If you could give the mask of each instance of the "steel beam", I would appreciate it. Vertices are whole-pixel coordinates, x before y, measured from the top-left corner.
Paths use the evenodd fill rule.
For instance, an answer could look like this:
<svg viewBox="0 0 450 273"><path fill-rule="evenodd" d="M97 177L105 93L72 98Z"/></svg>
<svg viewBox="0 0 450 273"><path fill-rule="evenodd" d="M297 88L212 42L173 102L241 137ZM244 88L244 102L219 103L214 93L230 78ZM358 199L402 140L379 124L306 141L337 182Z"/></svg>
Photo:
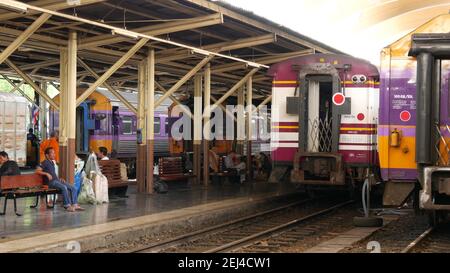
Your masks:
<svg viewBox="0 0 450 273"><path fill-rule="evenodd" d="M160 24L156 25L143 27L131 30L131 31L141 33L147 35L156 36L164 34L187 30L223 23L223 17L220 13L216 13L216 14L183 20L179 20ZM113 37L109 34L86 38L82 41L80 47L82 49L88 49L94 47L113 44L128 41L131 39L124 37Z"/></svg>
<svg viewBox="0 0 450 273"><path fill-rule="evenodd" d="M82 6L102 2L107 0L78 0L76 1L34 1L26 4L40 7L46 9L54 11L61 10L69 8L81 7ZM4 13L0 14L0 21L5 21L26 16L21 14L8 12L9 13ZM40 12L30 9L29 9L26 15L34 15ZM75 4L71 3L74 2Z"/></svg>
<svg viewBox="0 0 450 273"><path fill-rule="evenodd" d="M6 58L5 63L11 68L23 79L42 97L48 102L56 109L59 110L59 108L58 104L53 101L34 81L23 71L8 59L7 60Z"/></svg>
<svg viewBox="0 0 450 273"><path fill-rule="evenodd" d="M259 69L260 68L254 68L245 76L237 83L226 93L219 99L214 103L213 108L213 109L222 103L230 96L234 93L247 82L249 78L253 76Z"/></svg>
<svg viewBox="0 0 450 273"><path fill-rule="evenodd" d="M51 16L50 14L44 13L37 19L23 32L4 50L0 53L0 64L4 62L7 58L23 44L30 36L48 20Z"/></svg>
<svg viewBox="0 0 450 273"><path fill-rule="evenodd" d="M155 81L155 84L158 89L164 94L168 92L161 84ZM182 111L191 119L193 119L192 113L188 110L183 107L181 107L181 111ZM183 105L177 98L172 95L170 95L169 98L170 99L175 103L180 106Z"/></svg>
<svg viewBox="0 0 450 273"><path fill-rule="evenodd" d="M222 111L236 122L237 122L237 120L233 113L229 112L226 108L222 103L215 105L210 106L211 111L213 110L218 106ZM212 95L211 96L211 100L215 103L219 102L217 101L219 100Z"/></svg>
<svg viewBox="0 0 450 273"><path fill-rule="evenodd" d="M310 49L306 49L308 50L304 50L293 52L284 53L273 55L274 56L263 57L255 59L255 62L262 64L267 65L279 62L296 57L304 56L305 55L314 54L314 51ZM246 69L247 65L244 63L230 63L228 64L220 65L213 67L213 69L212 73L216 74L218 73L236 70Z"/></svg>
<svg viewBox="0 0 450 273"><path fill-rule="evenodd" d="M38 105L36 104L34 100L27 95L22 89L21 91L21 87L25 82L23 79L19 84L15 84L8 76L1 74L1 76L14 88L10 90L9 89L9 93L13 93L16 91L17 91L31 103L35 106L41 109L42 111L42 108Z"/></svg>
<svg viewBox="0 0 450 273"><path fill-rule="evenodd" d="M282 37L291 41L307 47L312 48L319 51L323 53L328 53L332 52L332 50L319 43L315 43L301 38L296 35L291 34L283 30L278 27L261 22L248 16L243 15L237 12L223 7L213 2L206 0L187 0L188 2L215 12L220 12L229 17L233 19L241 22L268 32L274 33L278 36Z"/></svg>
<svg viewBox="0 0 450 273"><path fill-rule="evenodd" d="M77 106L83 102L86 99L101 85L113 74L128 60L141 48L150 40L146 38L142 38L123 56L107 71L92 85L81 95L77 98L76 103Z"/></svg>
<svg viewBox="0 0 450 273"><path fill-rule="evenodd" d="M118 99L130 110L136 115L137 115L137 109L130 103L117 91L109 84L105 81L102 85L106 88ZM80 58L78 56L78 63L91 74L94 78L98 80L100 76Z"/></svg>
<svg viewBox="0 0 450 273"><path fill-rule="evenodd" d="M172 95L185 83L194 75L208 63L209 63L214 56L210 55L206 57L185 75L174 85L161 97L156 101L155 106L156 107L157 107L166 99L171 95Z"/></svg>
<svg viewBox="0 0 450 273"><path fill-rule="evenodd" d="M257 109L260 110L262 107L270 102L271 102L272 98L272 95L269 96L262 102L258 105Z"/></svg>
<svg viewBox="0 0 450 273"><path fill-rule="evenodd" d="M269 35L265 35L240 39L233 41L227 42L223 42L202 47L202 49L208 50L216 52L220 52L255 46L276 42L276 36L272 34L267 34ZM158 63L164 63L183 59L193 55L191 55L183 49L176 49L172 50L166 50L161 52L158 57Z"/></svg>
<svg viewBox="0 0 450 273"><path fill-rule="evenodd" d="M46 60L48 61L44 61L37 63L29 64L20 66L20 69L24 71L37 68L41 68L50 66L59 64L61 62L58 60Z"/></svg>

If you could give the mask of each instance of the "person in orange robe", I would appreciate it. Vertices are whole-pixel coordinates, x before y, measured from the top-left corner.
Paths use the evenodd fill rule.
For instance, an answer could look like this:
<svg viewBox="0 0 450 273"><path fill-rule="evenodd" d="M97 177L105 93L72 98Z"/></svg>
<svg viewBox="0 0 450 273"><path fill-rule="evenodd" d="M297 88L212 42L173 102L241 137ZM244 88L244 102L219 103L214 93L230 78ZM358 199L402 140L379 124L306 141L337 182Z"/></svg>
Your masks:
<svg viewBox="0 0 450 273"><path fill-rule="evenodd" d="M59 163L59 143L58 132L52 132L49 139L43 141L40 145L40 161L42 161L46 159L45 156L45 150L50 147L54 149L56 156L55 160L56 160L57 163Z"/></svg>

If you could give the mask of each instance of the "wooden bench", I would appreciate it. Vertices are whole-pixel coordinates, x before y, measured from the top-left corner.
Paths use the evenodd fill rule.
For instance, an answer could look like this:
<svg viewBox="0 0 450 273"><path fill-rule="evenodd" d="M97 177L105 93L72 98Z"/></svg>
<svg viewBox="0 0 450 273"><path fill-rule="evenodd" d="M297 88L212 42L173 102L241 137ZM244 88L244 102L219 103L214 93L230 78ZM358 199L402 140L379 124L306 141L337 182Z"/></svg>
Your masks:
<svg viewBox="0 0 450 273"><path fill-rule="evenodd" d="M158 170L159 172L159 177L161 181L185 181L191 178L195 176L190 173L185 173L183 161L181 157L160 157L159 160Z"/></svg>
<svg viewBox="0 0 450 273"><path fill-rule="evenodd" d="M53 202L50 206L46 197L45 199L47 208L50 209L54 208L56 198L56 194L62 193L59 190L47 188L49 187L44 184L43 176L36 174L25 174L27 175L9 176L2 176L0 182L0 197L5 197L3 212L0 213L0 215L5 215L7 206L8 199L14 199L14 211L17 216L22 216L17 211L16 199L20 198L29 197L36 197L35 205L30 206L30 208L36 208L39 203L39 197L42 196L53 195Z"/></svg>
<svg viewBox="0 0 450 273"><path fill-rule="evenodd" d="M126 193L128 186L133 183L127 181L123 181L121 175L121 171L120 160L100 160L98 161L100 169L103 175L107 178L108 182L108 187L113 194L117 194L126 197Z"/></svg>

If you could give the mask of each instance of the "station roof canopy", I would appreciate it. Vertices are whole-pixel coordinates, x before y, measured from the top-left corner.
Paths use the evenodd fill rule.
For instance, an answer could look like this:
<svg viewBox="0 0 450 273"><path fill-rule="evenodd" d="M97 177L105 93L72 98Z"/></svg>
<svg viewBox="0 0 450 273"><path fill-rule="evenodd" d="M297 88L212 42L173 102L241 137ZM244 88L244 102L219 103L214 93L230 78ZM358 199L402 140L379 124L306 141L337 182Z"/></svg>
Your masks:
<svg viewBox="0 0 450 273"><path fill-rule="evenodd" d="M197 0L54 0L21 1L3 0L0 4L0 45L2 52L0 56L0 71L2 75L17 76L18 69L28 75L34 80L50 80L55 86L59 83L60 48L67 46L69 31L76 31L78 35L78 56L80 61L78 69L79 83L92 83L97 80L86 68L85 64L101 75L143 38L149 39L145 46L140 48L125 64L108 79L107 83L117 89L137 89L137 66L144 58L149 48L156 49L156 71L157 89L170 87L209 54L217 55L211 61L213 93L220 94L240 80L254 67L262 68L253 76L255 99L262 98L271 92L271 79L266 76L266 68L272 64L293 57L315 53L343 53L324 44L309 38L252 13L219 1ZM23 42L17 44L11 55L4 56L6 49L13 47L21 36L25 38ZM184 92L191 92L192 83L187 82ZM50 18L41 18L42 13L52 14ZM34 26L38 25L35 31L28 32Z"/></svg>

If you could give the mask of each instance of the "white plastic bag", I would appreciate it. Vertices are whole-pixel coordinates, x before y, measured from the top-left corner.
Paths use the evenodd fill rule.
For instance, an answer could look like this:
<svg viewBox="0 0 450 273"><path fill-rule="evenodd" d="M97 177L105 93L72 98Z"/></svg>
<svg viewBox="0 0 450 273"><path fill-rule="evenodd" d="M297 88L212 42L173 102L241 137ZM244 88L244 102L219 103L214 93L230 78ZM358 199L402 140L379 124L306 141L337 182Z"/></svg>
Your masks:
<svg viewBox="0 0 450 273"><path fill-rule="evenodd" d="M99 173L91 172L91 180L93 181L95 196L97 203L105 203L109 202L108 189L108 183L107 179L103 174Z"/></svg>
<svg viewBox="0 0 450 273"><path fill-rule="evenodd" d="M97 159L95 153L91 153L88 158L86 164L85 170L86 174L90 175L92 173L90 172L101 173Z"/></svg>
<svg viewBox="0 0 450 273"><path fill-rule="evenodd" d="M95 204L97 203L92 181L85 177L84 176L80 193L78 197L78 203L83 204Z"/></svg>
<svg viewBox="0 0 450 273"><path fill-rule="evenodd" d="M108 182L106 177L101 173L97 159L95 153L91 153L87 161L85 170L88 175L89 179L92 181L94 193L95 193L95 198L96 202L100 204L109 202L108 189Z"/></svg>

